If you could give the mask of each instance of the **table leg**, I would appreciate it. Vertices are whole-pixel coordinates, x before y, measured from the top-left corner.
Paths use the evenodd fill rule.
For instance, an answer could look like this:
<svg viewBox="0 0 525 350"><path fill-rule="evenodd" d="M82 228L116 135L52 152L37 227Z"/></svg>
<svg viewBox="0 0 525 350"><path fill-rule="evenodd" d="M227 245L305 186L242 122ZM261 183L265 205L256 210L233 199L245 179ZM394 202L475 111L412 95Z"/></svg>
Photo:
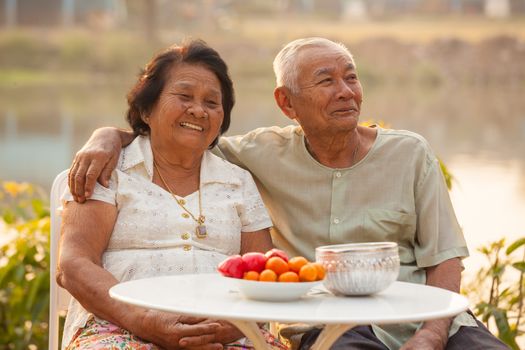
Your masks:
<svg viewBox="0 0 525 350"><path fill-rule="evenodd" d="M332 324L330 325L326 325L319 335L315 342L311 348L313 350L324 350L329 349L332 344L345 332L350 329L357 325L353 324Z"/></svg>
<svg viewBox="0 0 525 350"><path fill-rule="evenodd" d="M227 320L231 323L237 327L247 338L251 340L255 349L260 350L268 349L269 347L263 335L256 322L251 321L231 320Z"/></svg>

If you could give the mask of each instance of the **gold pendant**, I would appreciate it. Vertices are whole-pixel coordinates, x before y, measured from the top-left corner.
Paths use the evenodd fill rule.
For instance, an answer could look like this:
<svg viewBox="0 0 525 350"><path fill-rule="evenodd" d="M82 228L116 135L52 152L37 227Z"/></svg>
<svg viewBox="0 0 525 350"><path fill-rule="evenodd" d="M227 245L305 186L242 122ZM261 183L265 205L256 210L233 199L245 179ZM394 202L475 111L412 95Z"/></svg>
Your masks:
<svg viewBox="0 0 525 350"><path fill-rule="evenodd" d="M207 230L205 225L201 224L196 227L196 236L201 239L206 238L207 236Z"/></svg>

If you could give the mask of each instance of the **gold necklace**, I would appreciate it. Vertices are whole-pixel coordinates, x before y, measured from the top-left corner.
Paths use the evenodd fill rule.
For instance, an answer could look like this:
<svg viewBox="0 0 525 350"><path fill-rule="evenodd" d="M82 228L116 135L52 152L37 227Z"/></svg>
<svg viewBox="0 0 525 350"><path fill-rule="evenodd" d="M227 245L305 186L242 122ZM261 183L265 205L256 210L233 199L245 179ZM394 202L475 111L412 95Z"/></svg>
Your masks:
<svg viewBox="0 0 525 350"><path fill-rule="evenodd" d="M185 201L181 198L175 195L164 179L155 161L153 163L156 170L162 182L166 188L174 198L179 206L188 214L191 216L191 217L197 224L195 231L197 237L202 239L207 237L207 230L204 224L205 220L205 216L202 213L201 200L201 196L200 185L198 190L199 208L199 216L197 219L184 205Z"/></svg>

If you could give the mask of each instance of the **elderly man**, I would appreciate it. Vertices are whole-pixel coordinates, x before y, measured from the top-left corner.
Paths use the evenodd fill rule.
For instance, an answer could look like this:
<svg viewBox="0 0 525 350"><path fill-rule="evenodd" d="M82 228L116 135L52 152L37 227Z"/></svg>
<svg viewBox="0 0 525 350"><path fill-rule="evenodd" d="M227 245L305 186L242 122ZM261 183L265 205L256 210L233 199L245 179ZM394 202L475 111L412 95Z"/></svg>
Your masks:
<svg viewBox="0 0 525 350"><path fill-rule="evenodd" d="M315 246L370 241L394 241L398 243L401 261L400 280L431 285L459 292L462 267L461 258L468 256L468 251L453 210L437 159L424 139L415 133L358 125L363 93L352 54L342 45L320 37L294 40L284 47L275 58L274 67L277 84L274 94L277 104L287 117L297 122L299 126L259 128L242 136L222 137L218 148L226 159L249 170L255 177L274 224L272 235L275 245L292 253L313 259ZM333 346L338 349L504 349L508 348L489 333L484 326L469 313L463 313L452 319L428 321L422 324L407 324L381 327L361 326L348 331ZM96 131L86 146L76 156L70 177L71 189L79 202L90 195L96 179L106 184L116 162L122 144L129 144L133 135L107 127ZM303 336L300 347L307 348L316 340L319 331L313 330Z"/></svg>

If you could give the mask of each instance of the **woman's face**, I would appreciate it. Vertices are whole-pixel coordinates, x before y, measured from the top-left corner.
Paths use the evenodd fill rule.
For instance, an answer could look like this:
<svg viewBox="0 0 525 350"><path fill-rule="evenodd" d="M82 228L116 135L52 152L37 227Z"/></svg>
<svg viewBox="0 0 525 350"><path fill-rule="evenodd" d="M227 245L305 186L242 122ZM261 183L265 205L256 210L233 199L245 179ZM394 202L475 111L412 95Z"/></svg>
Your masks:
<svg viewBox="0 0 525 350"><path fill-rule="evenodd" d="M150 127L151 141L157 149L161 148L169 152L181 150L196 151L204 152L219 134L224 115L220 82L214 73L202 65L181 63L173 67L158 100L154 106L147 122Z"/></svg>

